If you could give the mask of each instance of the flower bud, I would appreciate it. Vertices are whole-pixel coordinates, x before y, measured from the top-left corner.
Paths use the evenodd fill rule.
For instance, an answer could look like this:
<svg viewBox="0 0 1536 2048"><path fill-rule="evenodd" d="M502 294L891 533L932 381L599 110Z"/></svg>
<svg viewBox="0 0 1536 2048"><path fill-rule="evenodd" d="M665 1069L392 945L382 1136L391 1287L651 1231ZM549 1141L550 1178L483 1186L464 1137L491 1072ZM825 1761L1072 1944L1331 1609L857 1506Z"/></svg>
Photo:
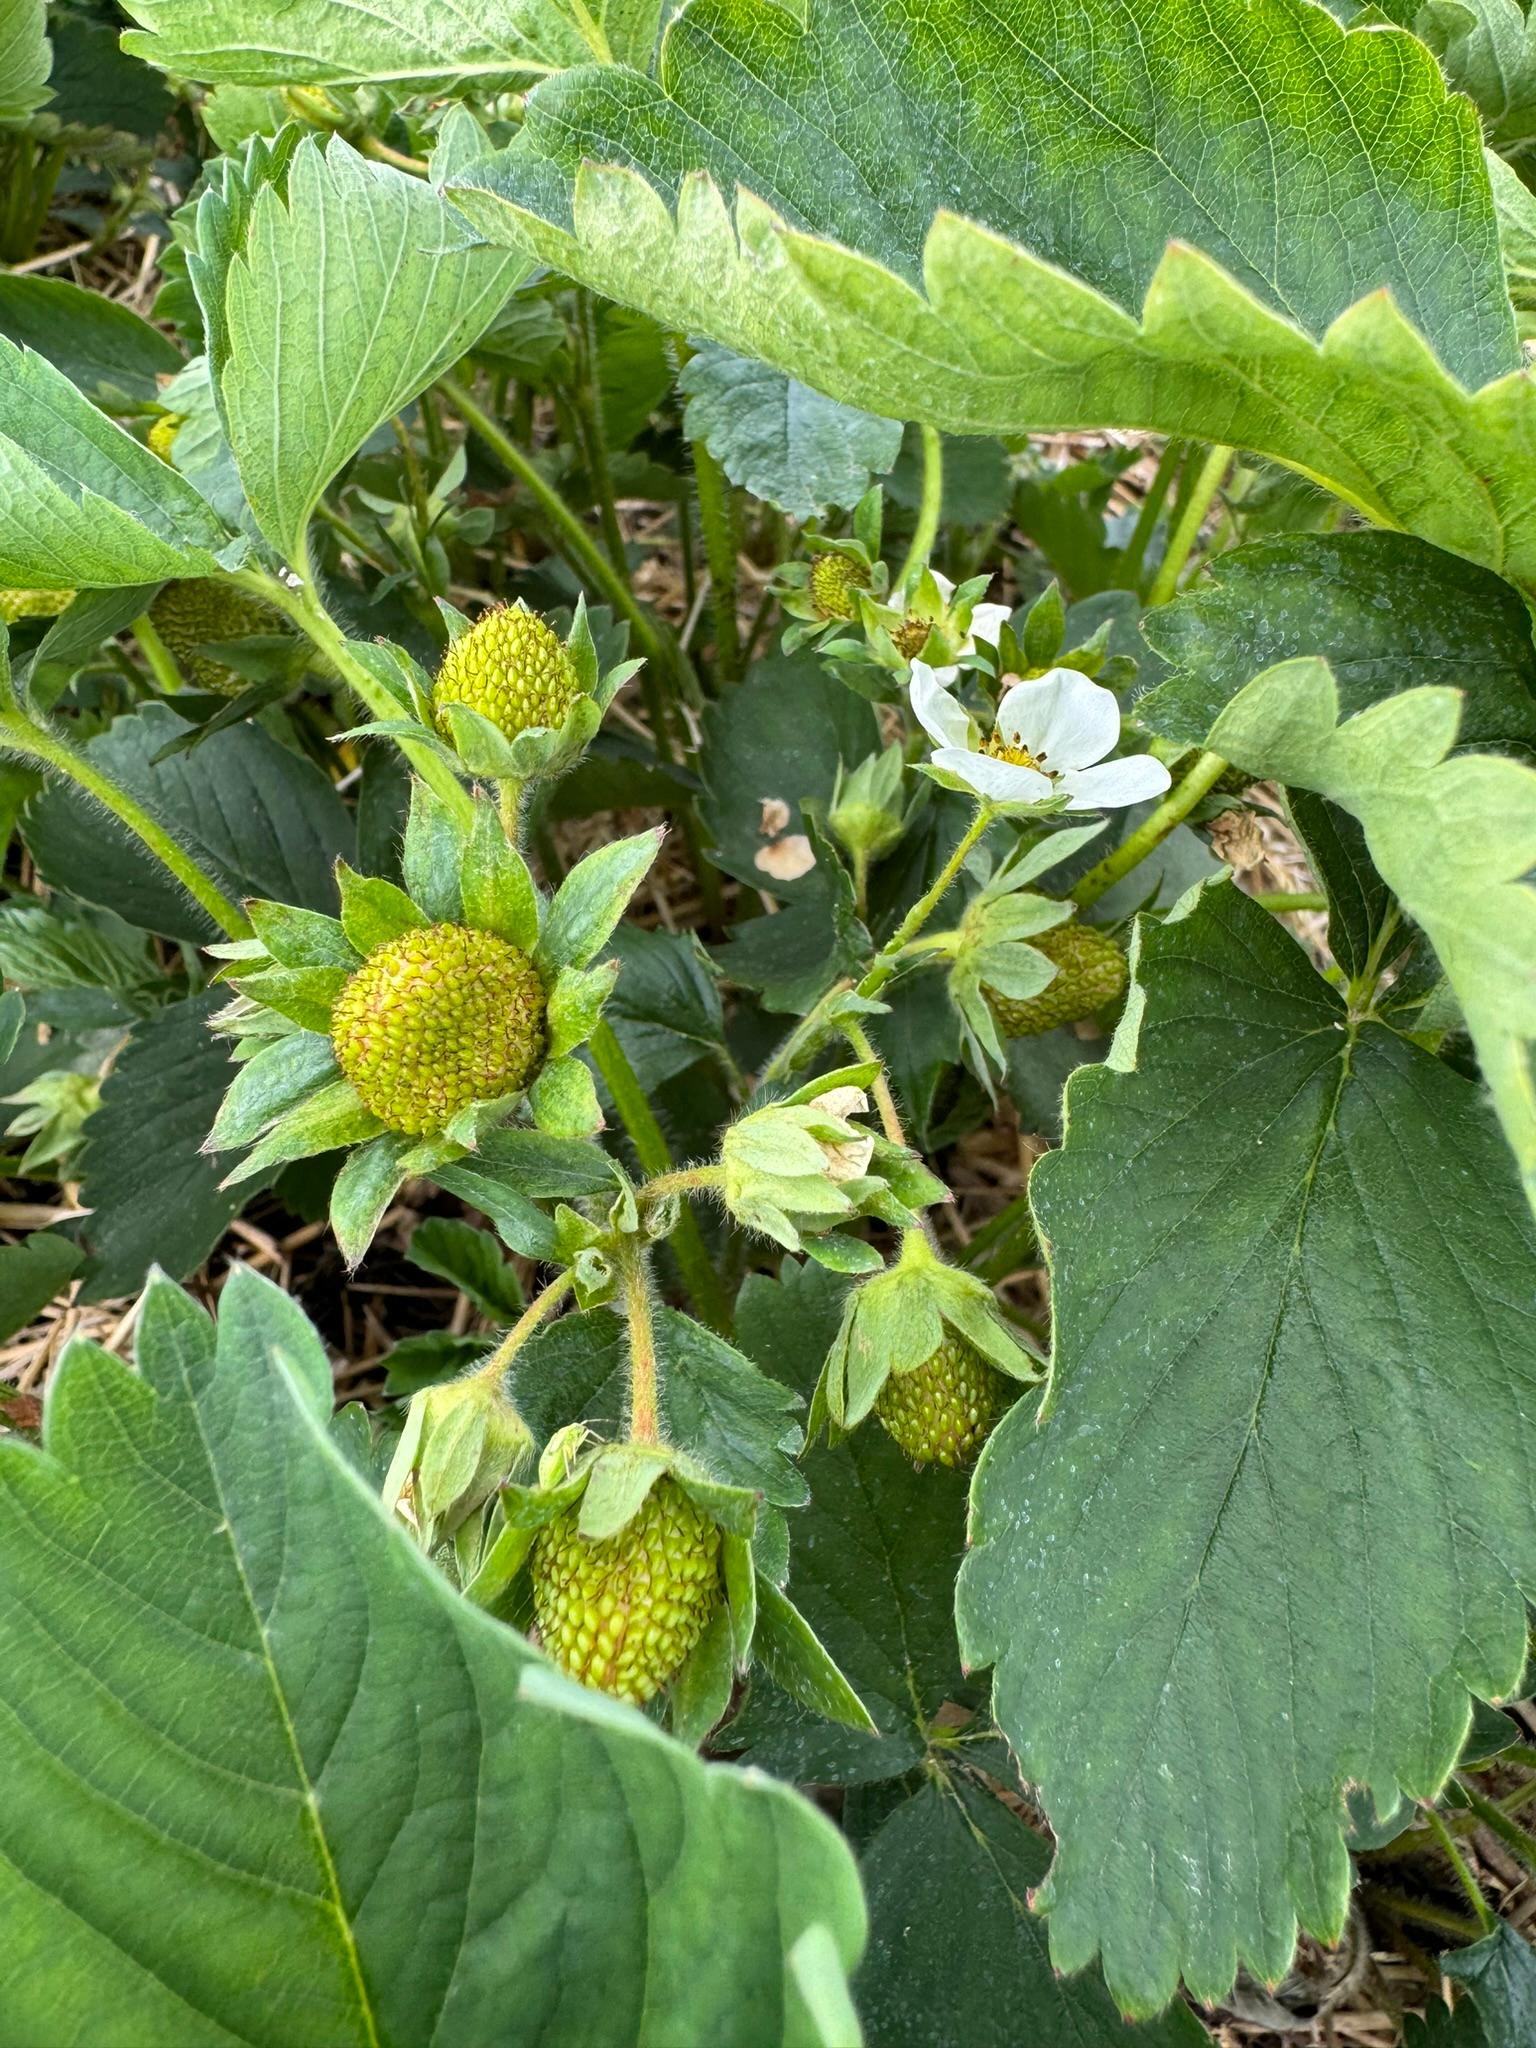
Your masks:
<svg viewBox="0 0 1536 2048"><path fill-rule="evenodd" d="M533 1440L527 1425L503 1389L500 1375L479 1371L422 1390L413 1398L408 1423L385 1485L386 1503L415 1527L421 1547L431 1551L476 1513L503 1484L521 1479L533 1460Z"/></svg>
<svg viewBox="0 0 1536 2048"><path fill-rule="evenodd" d="M900 840L905 825L901 795L904 758L901 746L895 745L867 758L849 775L840 773L826 821L845 850L862 862L878 860Z"/></svg>
<svg viewBox="0 0 1536 2048"><path fill-rule="evenodd" d="M869 1108L863 1089L841 1085L808 1100L773 1103L746 1116L727 1130L722 1146L725 1204L736 1221L794 1250L800 1249L800 1233L819 1233L859 1214L858 1200L876 1149L873 1135L850 1119Z"/></svg>

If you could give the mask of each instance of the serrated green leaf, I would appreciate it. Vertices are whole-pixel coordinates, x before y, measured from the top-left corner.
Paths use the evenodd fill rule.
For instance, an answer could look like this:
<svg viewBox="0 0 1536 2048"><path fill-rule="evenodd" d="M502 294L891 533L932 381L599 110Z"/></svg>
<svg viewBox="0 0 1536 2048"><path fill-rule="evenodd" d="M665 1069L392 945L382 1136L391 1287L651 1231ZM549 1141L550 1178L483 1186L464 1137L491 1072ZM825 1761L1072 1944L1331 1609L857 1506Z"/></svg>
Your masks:
<svg viewBox="0 0 1536 2048"><path fill-rule="evenodd" d="M460 1219L434 1216L426 1218L413 1233L407 1254L413 1264L459 1288L480 1312L495 1321L509 1323L515 1320L525 1304L515 1271L490 1234Z"/></svg>
<svg viewBox="0 0 1536 2048"><path fill-rule="evenodd" d="M136 1027L103 1085L100 1104L85 1124L82 1201L91 1212L80 1228L89 1261L84 1276L88 1299L134 1293L154 1264L179 1279L194 1270L212 1249L261 1180L232 1193L219 1187L226 1167L201 1150L224 1093L237 1074L225 1044L209 1030L209 1019L224 1001L223 991L210 991L164 1009Z"/></svg>
<svg viewBox="0 0 1536 2048"><path fill-rule="evenodd" d="M190 483L93 406L53 363L0 337L0 577L10 584L48 588L151 584L175 577L211 576L222 566L235 566L245 551Z"/></svg>
<svg viewBox="0 0 1536 2048"><path fill-rule="evenodd" d="M1235 697L1211 732L1211 745L1260 773L1316 791L1359 818L1374 865L1407 912L1426 932L1455 992L1533 1205L1536 1201L1536 893L1527 878L1536 861L1536 770L1507 758L1477 754L1452 757L1463 698L1448 688L1412 689L1340 723L1339 690L1325 663L1296 661L1271 669Z"/></svg>
<svg viewBox="0 0 1536 2048"><path fill-rule="evenodd" d="M294 150L284 186L264 182L251 198L232 246L221 244L215 211L201 207L193 276L209 324L209 351L226 430L252 511L268 540L291 561L303 560L307 524L320 493L378 424L397 412L470 346L530 265L506 252L475 245L433 187L386 164L367 161L334 136L324 150L311 138Z"/></svg>
<svg viewBox="0 0 1536 2048"><path fill-rule="evenodd" d="M509 2009L528 2043L710 2040L724 2048L820 2048L785 1956L810 1924L827 1925L844 1971L856 1961L863 1919L851 1862L832 1829L786 1789L705 1767L630 1711L562 1681L520 1637L463 1602L388 1520L327 1436L332 1376L322 1345L297 1308L247 1269L235 1269L222 1296L218 1331L182 1297L158 1288L142 1313L138 1376L91 1346L77 1346L49 1392L46 1452L0 1445L5 1700L17 1735L8 1780L6 1919L26 1964L9 1974L7 2022L18 2038L47 2039L63 2019L79 2033L188 2048L225 2034L303 2048L437 2038L444 2048L471 2048L504 2029ZM44 1703L72 1687L71 1771L61 1779ZM549 1928L538 1902L557 1898L578 1964L550 1975ZM574 1781L597 1788L574 1814L559 1789ZM381 1809L380 1757L403 1765ZM527 2005L536 1981L552 2001Z"/></svg>
<svg viewBox="0 0 1536 2048"><path fill-rule="evenodd" d="M1286 659L1313 655L1330 661L1345 716L1417 685L1446 684L1466 693L1459 745L1536 750L1536 655L1527 607L1506 581L1404 534L1356 532L1267 538L1214 557L1206 573L1183 597L1146 615L1141 630L1175 674L1136 700L1136 717L1148 730L1186 745L1203 746L1220 712L1254 676Z"/></svg>
<svg viewBox="0 0 1536 2048"><path fill-rule="evenodd" d="M35 1230L19 1243L0 1248L0 1341L5 1341L31 1322L47 1304L66 1287L81 1265L84 1255L80 1247L67 1238L45 1230Z"/></svg>
<svg viewBox="0 0 1536 2048"><path fill-rule="evenodd" d="M124 304L63 279L26 275L0 277L0 336L47 359L92 401L109 408L159 400L161 380L184 368L184 357L164 333ZM4 76L5 55L0 49L0 77Z"/></svg>
<svg viewBox="0 0 1536 2048"><path fill-rule="evenodd" d="M931 2048L933 2015L944 2014L945 2038L975 2048L1012 2048L1023 2039L1033 2048L1196 2048L1208 2038L1194 2015L1182 2006L1148 2025L1129 2030L1096 1976L1059 1978L1052 1969L1042 1925L1027 1903L1051 1862L1048 1845L1002 1802L957 1772L941 1784L928 1784L884 1821L860 1857L870 1910L870 1955L859 1981L859 2003L871 2040L884 2048Z"/></svg>
<svg viewBox="0 0 1536 2048"><path fill-rule="evenodd" d="M1289 791L1289 812L1313 873L1328 898L1328 945L1336 961L1347 977L1366 973L1374 946L1385 933L1386 920L1395 912L1394 898L1372 864L1361 825L1349 812L1308 790Z"/></svg>
<svg viewBox="0 0 1536 2048"><path fill-rule="evenodd" d="M1020 1401L982 1451L958 1596L961 1650L970 1666L993 1664L995 1713L1052 1825L1058 1854L1042 1893L1056 1967L1072 1971L1100 1953L1116 2000L1133 2012L1157 2011L1182 1975L1199 1998L1221 1999L1240 1961L1269 1981L1285 1973L1299 1922L1333 1940L1348 1905L1345 1783L1369 1786L1380 1808L1436 1790L1456 1760L1470 1719L1469 1688L1496 1700L1514 1688L1526 1657L1524 1587L1536 1584L1530 1422L1536 1331L1527 1287L1536 1234L1492 1120L1475 1086L1378 1022L1352 1015L1287 933L1228 883L1207 886L1164 925L1141 923L1133 992L1110 1062L1071 1081L1065 1145L1037 1166L1030 1191L1052 1257L1056 1352L1045 1420Z"/></svg>
<svg viewBox="0 0 1536 2048"><path fill-rule="evenodd" d="M228 1150L251 1143L269 1123L299 1103L312 1089L334 1078L338 1070L329 1037L302 1029L267 1044L236 1069L206 1140L209 1151Z"/></svg>
<svg viewBox="0 0 1536 2048"><path fill-rule="evenodd" d="M601 846L581 860L564 878L549 908L535 957L542 966L557 970L563 966L585 966L591 962L610 937L636 887L648 871L660 847L662 832L650 830Z"/></svg>
<svg viewBox="0 0 1536 2048"><path fill-rule="evenodd" d="M1041 0L1007 11L817 0L801 23L771 4L732 8L696 1L672 26L657 79L583 69L542 86L512 147L463 175L452 195L477 225L683 331L706 336L870 411L978 434L1114 424L1245 445L1303 470L1368 513L1536 588L1536 533L1522 455L1536 403L1519 367L1480 132L1420 44L1390 29L1347 34L1321 11L1284 0L1224 5L1197 36L1172 9L1148 19L1112 0L1064 16Z"/></svg>
<svg viewBox="0 0 1536 2048"><path fill-rule="evenodd" d="M1466 1948L1450 1952L1440 1960L1444 1972L1467 1987L1482 2031L1478 2048L1523 2048L1536 2034L1536 1953L1528 1941L1506 1922L1501 1922L1492 1935Z"/></svg>
<svg viewBox="0 0 1536 2048"><path fill-rule="evenodd" d="M889 472L901 449L902 425L844 406L777 370L707 342L685 366L678 381L688 400L684 423L691 439L702 440L733 482L802 521L832 506L856 506L875 476Z"/></svg>
<svg viewBox="0 0 1536 2048"><path fill-rule="evenodd" d="M398 83L411 93L436 94L469 89L487 97L587 58L591 53L574 13L548 0L499 0L473 15L436 8L427 0L389 0L364 12L336 0L304 0L300 6L267 0L256 10L236 11L227 0L137 0L128 11L143 29L125 34L123 47L181 77L278 88L297 83L335 85ZM590 11L618 61L646 65L654 47L661 11L659 0L596 0Z"/></svg>
<svg viewBox="0 0 1536 2048"><path fill-rule="evenodd" d="M18 121L51 98L48 82L52 57L47 38L45 0L0 0L0 122Z"/></svg>
<svg viewBox="0 0 1536 2048"><path fill-rule="evenodd" d="M352 819L321 771L253 724L229 728L192 752L162 757L165 746L185 728L164 704L148 703L84 744L84 754L149 808L231 898L267 898L332 912L337 908L333 862L354 850ZM212 936L212 923L136 838L67 783L54 782L28 806L21 831L45 879L84 901L107 907L137 927L198 943Z"/></svg>

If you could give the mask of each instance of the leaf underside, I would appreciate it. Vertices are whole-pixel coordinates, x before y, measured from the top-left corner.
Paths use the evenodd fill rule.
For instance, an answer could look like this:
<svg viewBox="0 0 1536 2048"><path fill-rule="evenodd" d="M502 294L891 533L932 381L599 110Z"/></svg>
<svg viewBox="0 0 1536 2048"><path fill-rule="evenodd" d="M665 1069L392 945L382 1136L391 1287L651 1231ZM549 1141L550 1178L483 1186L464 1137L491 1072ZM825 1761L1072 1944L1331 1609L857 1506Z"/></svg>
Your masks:
<svg viewBox="0 0 1536 2048"><path fill-rule="evenodd" d="M1128 2011L1156 2010L1182 1975L1198 1998L1222 1997L1239 1962L1272 1981L1288 1966L1297 1924L1336 1938L1347 1906L1345 1782L1369 1785L1379 1806L1436 1791L1454 1762L1469 1722L1469 1690L1496 1699L1517 1684L1526 1647L1522 1589L1536 1588L1536 1327L1530 1284L1536 1238L1495 1127L1473 1085L1384 1026L1349 1017L1289 934L1227 884L1216 884L1166 924L1141 926L1134 996L1109 1064L1073 1077L1065 1145L1039 1165L1031 1188L1052 1261L1058 1332L1048 1419L1016 1406L982 1454L957 1608L967 1662L995 1665L995 1713L1040 1795L1060 1847L1042 1893L1056 1965L1076 1969L1100 1953L1112 1991Z"/></svg>

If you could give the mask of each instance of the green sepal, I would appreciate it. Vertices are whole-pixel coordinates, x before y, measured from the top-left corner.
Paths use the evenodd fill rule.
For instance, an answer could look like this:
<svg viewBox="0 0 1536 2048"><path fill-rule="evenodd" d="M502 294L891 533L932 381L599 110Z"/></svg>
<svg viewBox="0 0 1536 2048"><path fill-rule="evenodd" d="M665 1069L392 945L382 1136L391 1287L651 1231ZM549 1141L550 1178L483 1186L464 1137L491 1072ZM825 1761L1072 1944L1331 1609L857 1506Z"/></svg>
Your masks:
<svg viewBox="0 0 1536 2048"><path fill-rule="evenodd" d="M309 968L293 969L276 966L240 974L232 984L243 994L309 1031L329 1036L333 1005L350 976L348 970L337 968Z"/></svg>
<svg viewBox="0 0 1536 2048"><path fill-rule="evenodd" d="M340 1078L311 1092L291 1110L284 1114L238 1167L220 1184L226 1188L240 1183L276 1165L364 1142L379 1135L385 1128L381 1120L365 1109L350 1081Z"/></svg>
<svg viewBox="0 0 1536 2048"><path fill-rule="evenodd" d="M866 1707L804 1618L785 1593L762 1573L756 1574L757 1624L753 1640L753 1658L779 1687L804 1706L834 1722L872 1734L879 1732Z"/></svg>
<svg viewBox="0 0 1536 2048"><path fill-rule="evenodd" d="M421 715L421 693L430 687L424 670L406 651L393 643L357 640L349 643L348 652L388 693L404 712L419 719Z"/></svg>
<svg viewBox="0 0 1536 2048"><path fill-rule="evenodd" d="M568 1138L588 1138L603 1128L604 1122L591 1072L578 1058L568 1055L546 1061L529 1091L529 1105L538 1128L550 1136Z"/></svg>
<svg viewBox="0 0 1536 2048"><path fill-rule="evenodd" d="M404 890L382 878L361 876L340 858L335 865L343 930L354 949L364 957L405 933L425 928L431 921Z"/></svg>
<svg viewBox="0 0 1536 2048"><path fill-rule="evenodd" d="M722 1537L721 1564L726 1606L730 1616L733 1646L737 1668L744 1672L750 1662L758 1609L755 1570L750 1536L726 1532Z"/></svg>
<svg viewBox="0 0 1536 2048"><path fill-rule="evenodd" d="M619 963L615 960L586 969L566 968L560 971L549 994L546 1015L549 1059L558 1059L590 1039L619 975Z"/></svg>
<svg viewBox="0 0 1536 2048"><path fill-rule="evenodd" d="M577 1524L580 1535L597 1542L614 1536L637 1515L658 1479L670 1470L673 1456L666 1447L628 1443L605 1446L591 1462Z"/></svg>
<svg viewBox="0 0 1536 2048"><path fill-rule="evenodd" d="M442 1135L450 1142L453 1156L461 1152L471 1153L477 1151L485 1136L505 1123L525 1099L523 1091L501 1097L471 1102L455 1113L449 1120Z"/></svg>
<svg viewBox="0 0 1536 2048"><path fill-rule="evenodd" d="M1031 669L1040 670L1052 665L1061 647L1065 629L1065 608L1059 584L1054 578L1028 608L1018 639L1024 659Z"/></svg>
<svg viewBox="0 0 1536 2048"><path fill-rule="evenodd" d="M853 522L854 538L871 562L878 561L881 550L883 511L883 497L881 485L875 483L864 493L854 511Z"/></svg>
<svg viewBox="0 0 1536 2048"><path fill-rule="evenodd" d="M587 696L594 695L599 679L598 655L591 631L584 591L579 594L565 645L565 651L572 665L580 691Z"/></svg>
<svg viewBox="0 0 1536 2048"><path fill-rule="evenodd" d="M349 1269L356 1267L369 1247L387 1207L407 1176L402 1162L414 1142L402 1134L385 1131L351 1155L340 1170L333 1188L329 1214L334 1235Z"/></svg>
<svg viewBox="0 0 1536 2048"><path fill-rule="evenodd" d="M787 1105L798 1106L810 1103L839 1087L850 1086L868 1091L882 1070L879 1060L867 1060L848 1064L818 1076L781 1100Z"/></svg>
<svg viewBox="0 0 1536 2048"><path fill-rule="evenodd" d="M587 966L609 939L632 894L653 863L664 833L657 827L598 848L575 866L563 881L550 906L535 958L536 965L551 981L563 966Z"/></svg>
<svg viewBox="0 0 1536 2048"><path fill-rule="evenodd" d="M403 845L402 877L407 893L429 923L462 923L463 913L460 872L466 834L451 809L420 779L413 781Z"/></svg>
<svg viewBox="0 0 1536 2048"><path fill-rule="evenodd" d="M491 933L531 955L537 943L539 928L539 899L530 872L520 852L509 841L495 807L482 799L475 802L472 824L463 850L460 883L464 923Z"/></svg>
<svg viewBox="0 0 1536 2048"><path fill-rule="evenodd" d="M511 1250L536 1261L554 1261L558 1256L558 1240L555 1227L534 1200L499 1177L494 1166L477 1157L466 1157L434 1170L433 1177L442 1188L482 1211Z"/></svg>
<svg viewBox="0 0 1536 2048"><path fill-rule="evenodd" d="M260 899L249 899L243 904L257 937L273 961L286 968L339 968L350 974L360 963L360 956L350 942L340 921L317 911Z"/></svg>
<svg viewBox="0 0 1536 2048"><path fill-rule="evenodd" d="M337 1066L329 1037L300 1031L260 1046L241 1067L225 1094L203 1149L209 1153L251 1144L267 1126L337 1074Z"/></svg>
<svg viewBox="0 0 1536 2048"><path fill-rule="evenodd" d="M884 1261L879 1251L867 1242L835 1230L822 1234L811 1234L802 1238L799 1249L808 1257L829 1271L855 1275L867 1275L883 1269Z"/></svg>
<svg viewBox="0 0 1536 2048"><path fill-rule="evenodd" d="M700 1639L672 1681L669 1690L671 1732L676 1739L697 1749L726 1714L733 1694L736 1663L730 1612L723 1605L712 1615Z"/></svg>
<svg viewBox="0 0 1536 2048"><path fill-rule="evenodd" d="M449 645L454 644L472 630L473 623L468 616L446 599L439 597L434 602L446 628Z"/></svg>

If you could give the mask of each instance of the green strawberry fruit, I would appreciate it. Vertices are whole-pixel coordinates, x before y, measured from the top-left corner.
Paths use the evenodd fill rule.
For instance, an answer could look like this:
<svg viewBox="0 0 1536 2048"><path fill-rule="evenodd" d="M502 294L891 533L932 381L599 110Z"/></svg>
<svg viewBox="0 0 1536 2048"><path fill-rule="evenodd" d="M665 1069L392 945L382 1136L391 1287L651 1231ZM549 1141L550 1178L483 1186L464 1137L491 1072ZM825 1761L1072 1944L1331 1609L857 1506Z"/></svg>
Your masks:
<svg viewBox="0 0 1536 2048"><path fill-rule="evenodd" d="M808 587L813 610L818 618L827 621L852 621L857 615L856 592L870 587L869 571L857 559L834 552L825 552L816 556L811 564Z"/></svg>
<svg viewBox="0 0 1536 2048"><path fill-rule="evenodd" d="M73 589L59 590L4 588L0 590L0 622L10 625L25 619L57 616L68 606L76 594Z"/></svg>
<svg viewBox="0 0 1536 2048"><path fill-rule="evenodd" d="M990 988L984 991L1001 1032L1008 1038L1036 1035L1092 1015L1112 1005L1123 995L1127 982L1127 958L1113 939L1097 928L1071 921L1030 937L1028 943L1057 965L1057 975L1039 995L1021 999L1006 998Z"/></svg>
<svg viewBox="0 0 1536 2048"><path fill-rule="evenodd" d="M443 712L449 704L458 704L483 716L509 739L530 728L558 729L580 690L580 682L569 654L550 624L521 604L491 610L447 649L433 691L439 732L452 738Z"/></svg>
<svg viewBox="0 0 1536 2048"><path fill-rule="evenodd" d="M968 1463L986 1439L1007 1401L1008 1381L971 1342L950 1332L927 1360L913 1370L889 1375L876 1399L874 1413L893 1439L919 1465L937 1463L953 1470Z"/></svg>
<svg viewBox="0 0 1536 2048"><path fill-rule="evenodd" d="M183 416L168 412L160 415L151 424L146 437L148 448L169 465L172 461L172 450L177 436L184 421Z"/></svg>
<svg viewBox="0 0 1536 2048"><path fill-rule="evenodd" d="M592 1541L578 1533L579 1507L572 1507L538 1532L530 1557L530 1574L538 1632L544 1648L566 1672L588 1686L641 1705L653 1698L683 1665L721 1601L719 1529L669 1475L656 1480L637 1515L613 1536Z"/></svg>
<svg viewBox="0 0 1536 2048"><path fill-rule="evenodd" d="M195 689L234 697L247 687L247 679L227 665L201 652L208 643L237 641L256 635L271 635L283 631L281 618L273 609L252 596L214 580L200 579L168 582L151 605L147 616L188 683Z"/></svg>
<svg viewBox="0 0 1536 2048"><path fill-rule="evenodd" d="M538 1069L544 1050L545 994L536 970L524 952L491 933L447 923L403 933L376 948L345 984L332 1009L332 1041L339 1064L365 1106L393 1130L411 1135L441 1131L456 1113L473 1102L497 1099L525 1088Z"/></svg>

